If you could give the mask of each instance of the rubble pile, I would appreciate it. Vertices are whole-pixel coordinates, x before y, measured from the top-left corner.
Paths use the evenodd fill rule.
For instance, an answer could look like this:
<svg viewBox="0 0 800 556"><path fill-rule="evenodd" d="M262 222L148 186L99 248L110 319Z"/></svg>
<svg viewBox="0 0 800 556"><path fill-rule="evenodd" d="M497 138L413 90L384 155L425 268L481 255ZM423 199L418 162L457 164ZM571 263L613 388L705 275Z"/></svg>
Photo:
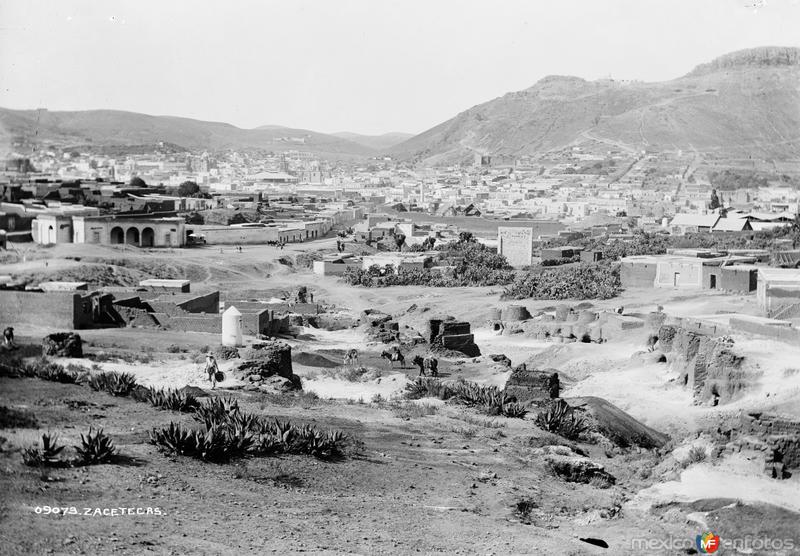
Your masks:
<svg viewBox="0 0 800 556"><path fill-rule="evenodd" d="M66 357L79 358L83 357L82 344L82 340L78 334L69 332L62 332L48 335L43 338L42 343L42 355L47 356Z"/></svg>

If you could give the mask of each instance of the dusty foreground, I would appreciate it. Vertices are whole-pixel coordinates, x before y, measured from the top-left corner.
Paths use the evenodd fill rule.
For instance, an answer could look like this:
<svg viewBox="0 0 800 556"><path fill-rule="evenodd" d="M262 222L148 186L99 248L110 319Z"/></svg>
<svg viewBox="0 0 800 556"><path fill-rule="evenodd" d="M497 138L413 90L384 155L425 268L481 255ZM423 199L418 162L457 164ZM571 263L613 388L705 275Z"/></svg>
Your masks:
<svg viewBox="0 0 800 556"><path fill-rule="evenodd" d="M720 407L696 406L669 366L637 360L645 339L634 335L604 344L553 344L520 336L498 336L485 325L488 308L502 306L498 288L390 288L366 291L278 263L276 258L294 254L263 247L240 256L209 249L177 251L169 257L140 250L99 252L92 261L75 245L60 252L32 252L27 260L4 265L4 272L58 280L109 271L122 284L162 272L192 277L194 291L217 287L226 292L274 291L308 285L318 301L354 315L371 307L393 314L402 325L420 329L429 315L446 313L471 322L482 357L440 360L441 375L502 387L509 373L487 356L503 352L516 365L523 362L559 370L566 398L597 396L609 400L641 422L671 437L666 446L657 450L615 447L603 442L571 442L536 427L532 412L523 419L488 417L474 410L431 398L415 401L401 399L406 384L416 376L416 369L390 368L361 330L305 330L291 343L294 371L303 378L305 393L269 394L244 391L231 375L210 395L236 397L245 411L347 433L346 456L334 462L296 455L246 459L221 465L161 453L148 441L150 429L176 422L196 426L192 417L74 385L29 378L0 378L0 406L30 415L34 420L22 424L3 415L0 431L0 554L210 554L309 553L406 554L410 553L519 554L694 554L696 536L709 530L724 540L741 539L740 546L723 545L720 554L800 554L800 476L778 482L763 475L763 455L743 452L711 458L709 433L721 422L744 411L761 410L800 415L800 374L796 370L800 347L737 337L738 348L760 370L761 378L735 402ZM88 359L58 361L135 374L140 385L176 388L188 385L204 388L201 350L218 342L217 336L142 329L80 330ZM624 305L627 312L648 312L660 304L669 315L690 316L756 311L753 296L694 294L639 289L594 306L603 310ZM78 468L34 468L23 465L21 450L38 442L43 432L57 433L68 458L89 426L104 427L122 455L114 463ZM339 363L346 349L359 349L362 364L378 371L378 377L364 382L344 380L317 364L325 358ZM601 465L614 479L568 482L548 464L557 455ZM18 327L18 338L32 357L48 327ZM709 448L705 461L691 461L691 448ZM527 302L530 310L544 310L554 302Z"/></svg>

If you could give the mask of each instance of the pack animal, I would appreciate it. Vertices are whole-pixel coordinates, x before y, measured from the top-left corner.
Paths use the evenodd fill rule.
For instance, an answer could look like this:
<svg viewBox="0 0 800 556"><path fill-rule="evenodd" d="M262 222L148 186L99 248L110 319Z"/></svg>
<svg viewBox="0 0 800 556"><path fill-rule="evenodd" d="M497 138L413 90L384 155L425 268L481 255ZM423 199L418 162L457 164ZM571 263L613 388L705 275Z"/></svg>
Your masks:
<svg viewBox="0 0 800 556"><path fill-rule="evenodd" d="M413 364L418 366L420 370L419 376L425 376L428 374L433 377L438 377L438 359L434 357L423 357L417 354L412 361Z"/></svg>
<svg viewBox="0 0 800 556"><path fill-rule="evenodd" d="M394 367L394 362L399 362L401 368L405 368L405 359L403 355L398 348L394 348L389 351L383 351L381 354L381 358L389 360L392 367Z"/></svg>

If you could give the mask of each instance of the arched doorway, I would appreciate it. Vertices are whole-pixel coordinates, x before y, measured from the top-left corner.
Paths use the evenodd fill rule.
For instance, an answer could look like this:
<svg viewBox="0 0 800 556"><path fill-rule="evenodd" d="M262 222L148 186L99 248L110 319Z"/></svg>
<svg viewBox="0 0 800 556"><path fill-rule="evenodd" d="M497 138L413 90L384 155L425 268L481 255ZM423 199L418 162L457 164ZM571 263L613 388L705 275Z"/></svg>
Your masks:
<svg viewBox="0 0 800 556"><path fill-rule="evenodd" d="M138 228L132 227L127 230L126 235L126 243L139 246L140 236Z"/></svg>
<svg viewBox="0 0 800 556"><path fill-rule="evenodd" d="M142 230L141 237L141 247L152 247L154 244L154 231L151 227L147 227Z"/></svg>
<svg viewBox="0 0 800 556"><path fill-rule="evenodd" d="M113 227L110 232L110 244L119 244L124 243L124 233L122 227Z"/></svg>
<svg viewBox="0 0 800 556"><path fill-rule="evenodd" d="M55 244L56 242L56 236L54 228L51 224L49 227L48 225L46 244Z"/></svg>

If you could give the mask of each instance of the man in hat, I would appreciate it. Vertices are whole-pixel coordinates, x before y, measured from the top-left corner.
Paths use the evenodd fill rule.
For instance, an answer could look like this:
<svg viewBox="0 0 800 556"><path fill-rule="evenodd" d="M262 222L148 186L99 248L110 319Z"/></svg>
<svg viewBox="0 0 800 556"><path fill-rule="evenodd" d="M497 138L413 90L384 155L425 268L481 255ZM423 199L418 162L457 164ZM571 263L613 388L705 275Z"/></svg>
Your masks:
<svg viewBox="0 0 800 556"><path fill-rule="evenodd" d="M206 356L205 370L208 376L208 381L212 383L212 389L215 389L217 381L216 380L216 373L219 372L219 368L215 358L210 352Z"/></svg>

